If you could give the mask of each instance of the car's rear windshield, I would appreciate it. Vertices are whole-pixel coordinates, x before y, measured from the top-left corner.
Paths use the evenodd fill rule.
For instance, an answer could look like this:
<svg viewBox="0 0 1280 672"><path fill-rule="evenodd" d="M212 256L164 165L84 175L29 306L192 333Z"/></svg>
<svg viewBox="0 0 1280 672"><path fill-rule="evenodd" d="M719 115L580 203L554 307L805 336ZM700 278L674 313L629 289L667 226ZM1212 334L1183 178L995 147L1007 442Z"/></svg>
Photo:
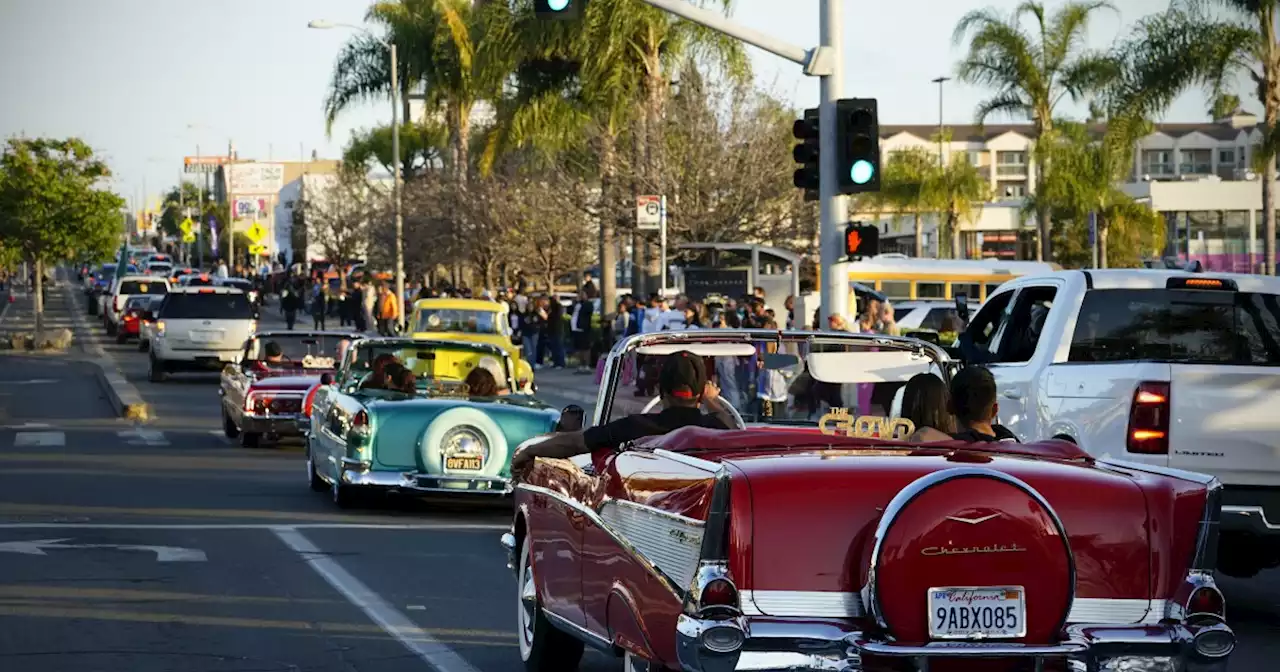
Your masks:
<svg viewBox="0 0 1280 672"><path fill-rule="evenodd" d="M1088 291L1082 304L1069 354L1070 362L1164 361L1232 365L1280 365L1280 294L1176 289L1109 289Z"/></svg>
<svg viewBox="0 0 1280 672"><path fill-rule="evenodd" d="M168 289L165 283L161 282L127 281L123 281L118 292L122 295L138 295L142 294L159 295L168 293Z"/></svg>
<svg viewBox="0 0 1280 672"><path fill-rule="evenodd" d="M249 320L253 319L252 307L243 293L170 293L160 310L159 317L163 319Z"/></svg>

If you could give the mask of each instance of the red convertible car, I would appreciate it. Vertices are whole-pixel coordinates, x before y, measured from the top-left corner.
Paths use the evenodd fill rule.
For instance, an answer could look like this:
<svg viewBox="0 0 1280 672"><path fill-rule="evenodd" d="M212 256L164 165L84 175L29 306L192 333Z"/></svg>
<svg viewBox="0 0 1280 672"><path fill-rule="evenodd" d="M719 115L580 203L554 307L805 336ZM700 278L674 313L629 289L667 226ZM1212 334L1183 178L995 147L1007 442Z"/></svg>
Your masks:
<svg viewBox="0 0 1280 672"><path fill-rule="evenodd" d="M1080 671L1225 670L1236 639L1225 621L1225 602L1213 579L1220 502L1218 482L1203 475L1093 458L1070 443L907 443L894 428L904 380L924 372L948 379L956 367L938 347L914 339L822 333L710 330L639 335L618 343L609 356L593 422L609 421L625 359L639 353L653 358L683 349L704 357L741 417L738 428L719 430L691 427L571 459L538 458L515 490L514 525L502 539L517 579L519 649L528 670L554 672L576 669L586 644L625 658L625 669L724 672L735 670L893 671L922 670ZM776 376L787 385L787 399L746 400L733 394Z"/></svg>

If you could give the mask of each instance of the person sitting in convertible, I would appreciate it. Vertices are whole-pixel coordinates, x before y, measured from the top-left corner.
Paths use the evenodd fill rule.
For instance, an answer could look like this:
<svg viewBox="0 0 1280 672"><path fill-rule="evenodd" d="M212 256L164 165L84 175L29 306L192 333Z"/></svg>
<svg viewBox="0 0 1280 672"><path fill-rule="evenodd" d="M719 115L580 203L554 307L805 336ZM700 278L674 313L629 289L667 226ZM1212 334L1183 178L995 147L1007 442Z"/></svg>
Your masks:
<svg viewBox="0 0 1280 672"><path fill-rule="evenodd" d="M727 429L734 424L732 413L719 395L719 389L707 380L705 362L689 351L678 351L666 357L659 375L658 386L664 410L656 414L635 414L578 432L560 433L515 453L512 462L512 473L517 474L529 468L536 457L565 458L606 448L618 450L624 443L648 436L662 435L679 428L693 426L717 429ZM703 414L699 406L704 402L713 410L712 414Z"/></svg>
<svg viewBox="0 0 1280 672"><path fill-rule="evenodd" d="M282 348L276 341L268 341L264 347L264 361L269 364L280 364L285 362Z"/></svg>
<svg viewBox="0 0 1280 672"><path fill-rule="evenodd" d="M993 374L983 366L967 366L953 376L950 386L951 406L959 431L951 434L951 438L972 443L993 442L1019 442L1019 438L1006 428L996 423L998 415L997 386Z"/></svg>
<svg viewBox="0 0 1280 672"><path fill-rule="evenodd" d="M387 367L392 363L400 364L395 355L388 353L384 353L375 357L371 365L371 373L365 381L360 384L361 389L388 389Z"/></svg>

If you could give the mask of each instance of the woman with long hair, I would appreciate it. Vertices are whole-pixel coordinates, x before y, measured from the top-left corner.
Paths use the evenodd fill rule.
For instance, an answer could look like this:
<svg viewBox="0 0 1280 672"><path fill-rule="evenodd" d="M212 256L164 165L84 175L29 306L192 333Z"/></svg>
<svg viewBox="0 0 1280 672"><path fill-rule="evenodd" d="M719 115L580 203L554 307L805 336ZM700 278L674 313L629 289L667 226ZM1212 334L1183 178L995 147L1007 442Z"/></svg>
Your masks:
<svg viewBox="0 0 1280 672"><path fill-rule="evenodd" d="M916 429L908 440L912 442L931 442L952 440L950 434L956 430L955 420L950 411L950 397L946 384L937 376L930 373L920 373L909 379L905 386L902 401L901 417L911 421Z"/></svg>

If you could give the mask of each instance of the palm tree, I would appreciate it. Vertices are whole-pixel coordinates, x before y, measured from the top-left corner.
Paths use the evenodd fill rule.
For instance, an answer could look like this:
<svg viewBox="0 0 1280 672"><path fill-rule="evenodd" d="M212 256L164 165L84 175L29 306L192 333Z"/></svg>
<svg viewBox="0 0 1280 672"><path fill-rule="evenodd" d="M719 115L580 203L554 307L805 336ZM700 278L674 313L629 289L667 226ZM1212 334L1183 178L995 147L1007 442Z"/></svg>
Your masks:
<svg viewBox="0 0 1280 672"><path fill-rule="evenodd" d="M1122 87L1114 94L1145 114L1154 116L1164 111L1177 96L1189 88L1204 87L1212 100L1223 94L1225 85L1241 72L1249 75L1264 111L1261 142L1255 147L1254 160L1262 163L1262 206L1264 221L1265 274L1276 275L1276 158L1280 144L1280 45L1277 41L1278 0L1177 0L1168 11L1140 21L1127 41L1118 50L1122 58ZM1213 8L1226 9L1227 16L1212 12Z"/></svg>
<svg viewBox="0 0 1280 672"><path fill-rule="evenodd" d="M968 159L967 154L955 153L946 165L941 167L934 163L924 182L923 201L939 214L939 248L944 235L949 238L949 258L961 258L960 229L963 223L972 221L981 212L982 204L990 197L990 183Z"/></svg>
<svg viewBox="0 0 1280 672"><path fill-rule="evenodd" d="M406 120L408 116L407 92L422 86L428 110L440 110L449 133L449 166L458 183L466 182L470 157L471 113L478 101L497 98L515 60L508 8L502 3L475 3L465 0L385 0L370 6L365 19L383 27L389 40L399 47L400 82ZM348 42L338 57L325 107L328 126L354 102L390 95L390 76L384 47L370 36L360 35Z"/></svg>
<svg viewBox="0 0 1280 672"><path fill-rule="evenodd" d="M910 147L890 153L884 166L880 191L858 196L858 209L882 213L891 213L896 216L909 213L913 217L915 257L924 257L924 244L922 215L930 210L925 201L926 183L930 176L937 172L937 159L934 153L922 147Z"/></svg>
<svg viewBox="0 0 1280 672"><path fill-rule="evenodd" d="M1082 48L1089 20L1096 10L1115 8L1106 0L1068 2L1049 16L1042 2L1027 0L1006 17L991 9L971 12L962 17L954 32L953 41L958 45L969 35L968 54L958 65L957 76L962 81L995 89L995 95L978 106L976 114L978 124L997 113L1029 118L1033 125L1033 135L1038 148L1053 135L1053 110L1065 96L1077 102L1097 91L1115 75L1114 62L1107 55ZM1051 259L1051 229L1050 210L1042 207L1036 211L1038 237L1037 260ZM1043 188L1051 166L1046 153L1037 150L1034 156L1037 190ZM1026 17L1033 19L1033 28L1029 32L1022 24Z"/></svg>
<svg viewBox="0 0 1280 672"><path fill-rule="evenodd" d="M1208 110L1211 119L1216 120L1228 117L1240 107L1241 103L1239 96L1233 94L1223 93L1216 96L1213 100Z"/></svg>

